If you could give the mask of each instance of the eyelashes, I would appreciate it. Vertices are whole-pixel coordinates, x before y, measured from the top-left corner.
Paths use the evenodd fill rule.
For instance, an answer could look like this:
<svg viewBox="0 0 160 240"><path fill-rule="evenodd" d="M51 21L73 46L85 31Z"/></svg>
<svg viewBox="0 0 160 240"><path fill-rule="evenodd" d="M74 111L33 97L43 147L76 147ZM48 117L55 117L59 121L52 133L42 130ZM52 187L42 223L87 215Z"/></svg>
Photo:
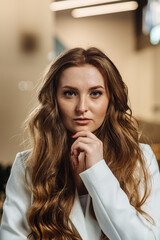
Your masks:
<svg viewBox="0 0 160 240"><path fill-rule="evenodd" d="M102 95L103 93L100 91L92 91L90 95L94 96L92 97L97 97Z"/></svg>
<svg viewBox="0 0 160 240"><path fill-rule="evenodd" d="M64 96L69 97L77 96L79 94L75 91L69 90L65 91L63 93ZM96 90L92 91L91 90L90 95L91 97L96 98L102 95L103 94L102 91Z"/></svg>
<svg viewBox="0 0 160 240"><path fill-rule="evenodd" d="M67 90L68 91L64 91L63 95L66 96L71 97L72 96L76 96L77 94L75 91Z"/></svg>

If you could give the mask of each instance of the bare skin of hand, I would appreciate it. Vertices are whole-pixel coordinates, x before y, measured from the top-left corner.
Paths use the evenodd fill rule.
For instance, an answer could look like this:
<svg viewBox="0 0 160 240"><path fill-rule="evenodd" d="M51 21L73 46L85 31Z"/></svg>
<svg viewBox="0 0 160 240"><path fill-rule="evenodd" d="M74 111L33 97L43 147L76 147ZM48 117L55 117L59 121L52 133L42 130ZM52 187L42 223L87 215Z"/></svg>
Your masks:
<svg viewBox="0 0 160 240"><path fill-rule="evenodd" d="M73 135L72 138L75 139L75 140L71 147L71 158L70 156L72 166L73 168L73 172L78 191L80 195L85 193L86 195L87 191L79 175L82 172L91 167L103 159L103 145L101 141L92 133L88 131L80 131Z"/></svg>
<svg viewBox="0 0 160 240"><path fill-rule="evenodd" d="M91 167L101 160L103 159L103 143L92 133L88 131L82 131L78 132L71 137L74 139L76 139L72 145L71 148L71 158L73 162L74 167L76 168L78 167L79 168L83 171ZM83 170L82 168L83 166Z"/></svg>

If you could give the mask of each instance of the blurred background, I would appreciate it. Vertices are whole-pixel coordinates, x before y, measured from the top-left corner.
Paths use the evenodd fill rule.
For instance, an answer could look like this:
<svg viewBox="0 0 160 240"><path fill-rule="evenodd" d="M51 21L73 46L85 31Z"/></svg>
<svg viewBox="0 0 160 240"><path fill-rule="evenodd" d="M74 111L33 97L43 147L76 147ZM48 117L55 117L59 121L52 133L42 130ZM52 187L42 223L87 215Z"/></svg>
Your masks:
<svg viewBox="0 0 160 240"><path fill-rule="evenodd" d="M45 69L51 60L65 50L74 47L89 47L94 46L99 48L109 56L118 68L129 90L129 94L130 104L134 114L140 123L143 135L147 136L155 151L159 159L160 127L160 0L123 1L119 0L102 1L88 0L71 0L55 1L45 0L41 1L37 0L0 0L0 109L0 163L4 168L12 164L17 152L25 150L25 146L24 142L25 138L23 123L28 114L36 104L37 94L36 88L40 84Z"/></svg>

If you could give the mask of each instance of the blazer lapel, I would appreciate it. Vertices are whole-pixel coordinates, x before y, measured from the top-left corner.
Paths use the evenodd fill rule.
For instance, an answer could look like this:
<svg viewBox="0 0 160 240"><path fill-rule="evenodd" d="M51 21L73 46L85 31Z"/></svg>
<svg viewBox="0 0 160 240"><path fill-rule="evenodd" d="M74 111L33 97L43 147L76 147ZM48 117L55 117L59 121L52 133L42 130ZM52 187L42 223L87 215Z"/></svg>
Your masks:
<svg viewBox="0 0 160 240"><path fill-rule="evenodd" d="M78 192L76 191L74 203L70 214L70 218L72 222L76 228L83 240L91 240L88 238L87 231L85 221L84 215L82 210L78 194Z"/></svg>
<svg viewBox="0 0 160 240"><path fill-rule="evenodd" d="M70 218L72 222L76 228L83 240L99 240L101 235L101 230L98 223L91 215L89 211L90 202L91 200L91 198L88 194L88 198L87 203L85 216L84 216L79 198L78 193L77 191L76 191L74 203L70 214Z"/></svg>
<svg viewBox="0 0 160 240"><path fill-rule="evenodd" d="M90 205L91 199L90 195L88 195L87 207L86 208L85 221L88 234L88 238L94 240L99 240L101 236L101 229L97 221L96 222L96 218L95 220L90 213L89 209Z"/></svg>

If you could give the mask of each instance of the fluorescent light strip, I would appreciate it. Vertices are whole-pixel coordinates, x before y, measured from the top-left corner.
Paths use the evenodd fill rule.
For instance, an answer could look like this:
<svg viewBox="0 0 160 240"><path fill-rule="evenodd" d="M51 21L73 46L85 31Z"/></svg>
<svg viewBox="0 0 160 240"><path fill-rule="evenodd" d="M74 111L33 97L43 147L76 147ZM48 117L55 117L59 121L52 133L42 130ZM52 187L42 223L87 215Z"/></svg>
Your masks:
<svg viewBox="0 0 160 240"><path fill-rule="evenodd" d="M60 1L54 2L50 4L50 10L54 11L58 11L70 9L82 7L94 5L99 4L103 4L113 2L123 1L121 0L67 0L65 1Z"/></svg>
<svg viewBox="0 0 160 240"><path fill-rule="evenodd" d="M129 2L125 2L114 4L110 4L98 6L82 8L74 9L71 14L74 18L78 18L91 16L107 14L119 12L130 11L136 10L138 7L138 3L135 1L131 1Z"/></svg>

